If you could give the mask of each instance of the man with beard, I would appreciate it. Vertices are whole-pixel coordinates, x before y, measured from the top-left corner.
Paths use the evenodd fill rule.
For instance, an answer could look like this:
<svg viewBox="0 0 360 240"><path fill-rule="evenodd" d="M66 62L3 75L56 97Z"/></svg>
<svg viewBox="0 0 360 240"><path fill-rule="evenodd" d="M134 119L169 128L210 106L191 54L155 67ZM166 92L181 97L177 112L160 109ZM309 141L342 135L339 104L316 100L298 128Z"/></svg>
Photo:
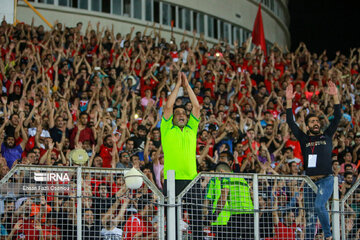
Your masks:
<svg viewBox="0 0 360 240"><path fill-rule="evenodd" d="M136 151L144 151L145 143L147 134L147 130L146 126L142 125L139 125L138 128L137 135L131 138L130 139L134 141L135 145L134 147L138 150ZM126 150L128 150L127 148Z"/></svg>
<svg viewBox="0 0 360 240"><path fill-rule="evenodd" d="M305 174L309 176L314 181L318 188L318 192L314 193L310 188L307 188L304 194L305 199L306 209L315 209L315 213L311 210L307 212L307 220L306 239L313 239L315 235L316 222L318 217L323 229L326 240L332 240L332 234L330 228L329 216L326 208L326 204L333 192L332 157L331 159L332 147L332 139L341 118L341 107L336 86L333 82L329 81L328 86L327 93L333 97L334 103L334 118L328 128L323 133L321 130L320 121L317 115L311 113L306 116L305 121L307 133L302 132L293 119L292 104L292 100L295 96L292 85L290 83L286 90L286 115L288 124L293 133L300 143L304 161L304 166Z"/></svg>
<svg viewBox="0 0 360 240"><path fill-rule="evenodd" d="M0 221L3 225L8 233L10 233L12 229L12 223L13 213L15 208L15 204L14 199L10 198L7 198L4 202L4 212L0 217Z"/></svg>
<svg viewBox="0 0 360 240"><path fill-rule="evenodd" d="M23 127L23 121L20 121L20 128L22 140L20 144L16 146L16 140L14 136L12 135L7 135L4 139L4 143L2 138L1 140L0 138L1 150L1 154L6 160L7 164L10 170L16 163L15 162L20 159L23 152L25 148L28 138L28 137ZM0 132L4 129L1 127Z"/></svg>
<svg viewBox="0 0 360 240"><path fill-rule="evenodd" d="M70 138L70 148L74 148L75 144L75 138L77 134L78 131L80 131L78 139L78 141L83 143L84 141L89 140L93 145L95 142L94 133L90 127L88 127L88 114L84 112L81 112L79 118L77 126L74 127L71 133Z"/></svg>
<svg viewBox="0 0 360 240"><path fill-rule="evenodd" d="M99 154L103 160L103 162L102 167L107 168L114 168L116 164L118 159L117 160L118 153L118 149L116 145L116 138L111 135L106 135L108 136L105 136L103 143L100 147L100 152Z"/></svg>
<svg viewBox="0 0 360 240"><path fill-rule="evenodd" d="M16 113L15 113L11 115L10 120L9 122L8 120L6 127L5 126L5 131L6 135L13 135L14 137L15 133L15 130L16 128L19 124L19 115Z"/></svg>
<svg viewBox="0 0 360 240"><path fill-rule="evenodd" d="M352 188L354 181L354 176L352 172L345 172L344 177L344 181L339 187L340 189L341 199L345 196L348 191Z"/></svg>
<svg viewBox="0 0 360 240"><path fill-rule="evenodd" d="M55 121L54 118L54 111L52 108L51 113L49 119L49 129L50 135L54 142L56 143L60 143L62 139L62 136L65 132L66 137L70 136L69 135L69 129L72 129L73 126L72 121L72 115L68 116L68 118L67 122L65 122L64 118L61 116L60 115L55 118Z"/></svg>

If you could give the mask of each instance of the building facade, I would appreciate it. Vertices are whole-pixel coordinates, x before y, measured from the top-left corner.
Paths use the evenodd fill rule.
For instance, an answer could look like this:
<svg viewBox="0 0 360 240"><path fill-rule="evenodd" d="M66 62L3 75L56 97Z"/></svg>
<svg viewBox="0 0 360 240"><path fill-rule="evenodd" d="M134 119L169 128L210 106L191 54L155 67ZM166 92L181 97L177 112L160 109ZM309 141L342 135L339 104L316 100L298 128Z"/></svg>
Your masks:
<svg viewBox="0 0 360 240"><path fill-rule="evenodd" d="M259 1L262 5L262 14L264 26L265 36L268 45L276 42L281 46L290 46L290 34L288 28L290 20L287 4L287 0L169 0L165 1L153 0L28 0L46 19L52 23L56 20L63 23L67 26L75 26L77 22L82 21L85 29L88 21L90 21L94 27L96 22L100 21L101 25L110 27L114 24L115 33L128 33L131 27L135 25L135 31L142 31L145 27L156 23L156 27L162 26L162 36L169 39L172 29L176 39L180 39L185 34L186 38L190 39L193 35L193 30L197 31L197 38L202 32L209 43L216 43L222 40L233 45L234 41L241 43L245 41L251 34L258 7ZM23 1L19 1L17 9L17 19L22 22L31 22L31 18L35 16L35 25L41 24L46 25ZM171 30L171 21L175 25Z"/></svg>

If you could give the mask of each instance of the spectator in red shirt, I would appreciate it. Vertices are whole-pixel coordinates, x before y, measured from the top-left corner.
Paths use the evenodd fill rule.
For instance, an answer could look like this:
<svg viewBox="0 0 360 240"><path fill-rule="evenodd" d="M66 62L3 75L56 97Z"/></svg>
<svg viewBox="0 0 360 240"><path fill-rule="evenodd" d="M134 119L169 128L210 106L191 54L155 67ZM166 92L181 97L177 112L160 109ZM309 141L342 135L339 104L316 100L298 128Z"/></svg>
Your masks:
<svg viewBox="0 0 360 240"><path fill-rule="evenodd" d="M116 137L115 137L111 135L107 135L104 139L103 144L99 147L100 155L103 161L102 166L102 167L107 168L115 168L116 165L119 159L118 156L118 149L116 144L117 142ZM99 145L100 142L99 141L97 145Z"/></svg>
<svg viewBox="0 0 360 240"><path fill-rule="evenodd" d="M293 240L297 239L296 234L296 230L304 221L303 198L302 194L299 194L296 199L299 206L299 212L297 217L295 219L295 213L292 211L288 210L283 212L282 221L280 221L278 207L278 198L275 193L274 195L273 193L274 201L274 207L277 211L273 211L273 217L275 228L275 237L271 239L274 240L283 240L281 239Z"/></svg>
<svg viewBox="0 0 360 240"><path fill-rule="evenodd" d="M129 217L124 227L124 240L141 239L146 239L144 238L150 239L157 236L157 232L152 225L151 221L154 216L156 212L154 205L152 202L153 200L149 194L145 194L138 200L137 204L137 208L138 212L135 214Z"/></svg>
<svg viewBox="0 0 360 240"><path fill-rule="evenodd" d="M80 115L78 123L72 131L71 135L70 136L70 148L74 148L75 144L75 137L77 136L77 132L80 131L78 137L78 141L81 142L88 140L90 141L91 145L95 143L95 140L93 130L89 127L87 126L88 120L88 114L84 112L83 111Z"/></svg>

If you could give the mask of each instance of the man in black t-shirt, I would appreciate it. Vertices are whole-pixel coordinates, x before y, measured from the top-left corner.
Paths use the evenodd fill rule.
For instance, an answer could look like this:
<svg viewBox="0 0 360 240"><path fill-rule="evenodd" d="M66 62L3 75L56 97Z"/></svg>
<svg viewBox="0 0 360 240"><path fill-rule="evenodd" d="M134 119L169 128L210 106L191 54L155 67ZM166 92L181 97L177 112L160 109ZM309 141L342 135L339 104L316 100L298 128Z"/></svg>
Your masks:
<svg viewBox="0 0 360 240"><path fill-rule="evenodd" d="M318 188L317 193L315 193L309 188L305 188L304 192L306 209L315 209L314 214L311 210L307 212L307 222L306 235L305 239L314 239L315 233L316 221L318 217L322 226L326 240L332 239L332 234L330 228L329 216L326 208L326 204L333 192L333 186L334 182L332 172L332 150L333 148L332 139L341 118L341 108L338 93L335 84L329 80L327 93L333 97L334 103L334 118L328 128L323 133L321 130L320 121L317 115L313 113L308 114L305 119L306 128L307 132L305 133L298 127L293 118L292 105L292 100L295 96L292 85L290 83L286 90L286 112L287 122L291 130L300 143L303 156L305 173L313 180Z"/></svg>

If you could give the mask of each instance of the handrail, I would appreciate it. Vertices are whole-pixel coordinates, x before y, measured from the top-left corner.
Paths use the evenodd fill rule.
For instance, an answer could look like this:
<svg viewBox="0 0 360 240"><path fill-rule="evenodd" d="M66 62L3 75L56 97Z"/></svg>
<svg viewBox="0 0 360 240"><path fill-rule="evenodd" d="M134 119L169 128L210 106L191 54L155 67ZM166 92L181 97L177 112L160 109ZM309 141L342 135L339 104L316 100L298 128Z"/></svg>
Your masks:
<svg viewBox="0 0 360 240"><path fill-rule="evenodd" d="M53 28L53 26L41 13L26 0L22 0L39 16L50 28Z"/></svg>

